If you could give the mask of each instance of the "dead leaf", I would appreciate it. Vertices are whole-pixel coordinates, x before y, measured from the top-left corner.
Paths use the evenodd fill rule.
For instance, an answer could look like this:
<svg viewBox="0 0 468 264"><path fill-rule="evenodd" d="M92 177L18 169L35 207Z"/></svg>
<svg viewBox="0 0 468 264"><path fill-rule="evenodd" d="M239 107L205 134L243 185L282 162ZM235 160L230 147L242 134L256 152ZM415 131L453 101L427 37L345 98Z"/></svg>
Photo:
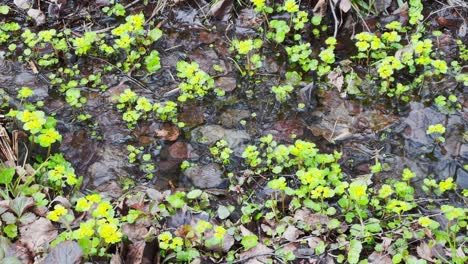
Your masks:
<svg viewBox="0 0 468 264"><path fill-rule="evenodd" d="M339 92L341 92L344 82L344 78L341 72L337 71L333 71L328 74L328 81L337 88Z"/></svg>
<svg viewBox="0 0 468 264"><path fill-rule="evenodd" d="M83 252L81 248L76 241L65 241L60 243L52 249L42 263L45 264L76 264L81 263Z"/></svg>
<svg viewBox="0 0 468 264"><path fill-rule="evenodd" d="M341 0L339 6L341 10L345 13L347 13L351 8L351 1L349 0Z"/></svg>
<svg viewBox="0 0 468 264"><path fill-rule="evenodd" d="M36 249L40 248L45 246L56 238L58 234L57 230L52 224L50 220L42 217L30 224L20 227L20 242L25 244L31 252L36 252Z"/></svg>
<svg viewBox="0 0 468 264"><path fill-rule="evenodd" d="M315 16L319 16L324 17L326 14L327 8L327 4L326 0L319 0L315 6L314 5L313 12Z"/></svg>
<svg viewBox="0 0 468 264"><path fill-rule="evenodd" d="M328 223L329 219L327 216L319 214L311 213L313 212L308 209L300 209L295 212L294 219L296 222L299 221L305 222L308 226L314 227L318 225L318 224L325 225Z"/></svg>
<svg viewBox="0 0 468 264"><path fill-rule="evenodd" d="M187 143L183 142L176 142L169 147L169 152L170 156L174 159L187 159L191 157L192 150L193 150L191 145Z"/></svg>
<svg viewBox="0 0 468 264"><path fill-rule="evenodd" d="M46 20L46 16L45 15L41 10L37 9L29 9L27 12L28 16L29 16L35 21L37 26L44 24L45 24Z"/></svg>
<svg viewBox="0 0 468 264"><path fill-rule="evenodd" d="M267 262L268 254L273 254L273 250L270 248L259 242L256 246L248 250L241 253L240 256L240 260L246 260L241 262L241 263L252 264L262 264Z"/></svg>
<svg viewBox="0 0 468 264"><path fill-rule="evenodd" d="M316 250L315 249L319 243L323 241L323 240L318 237L311 237L306 240L308 244L308 245L312 250Z"/></svg>
<svg viewBox="0 0 468 264"><path fill-rule="evenodd" d="M144 237L148 234L148 230L144 225L138 224L124 224L122 227L122 231L128 238L131 242L136 243L136 242L144 240Z"/></svg>
<svg viewBox="0 0 468 264"><path fill-rule="evenodd" d="M28 8L32 7L32 0L14 0L14 3L18 8L23 9L30 9Z"/></svg>
<svg viewBox="0 0 468 264"><path fill-rule="evenodd" d="M113 254L110 260L110 264L123 264L122 258L121 258L120 254Z"/></svg>
<svg viewBox="0 0 468 264"><path fill-rule="evenodd" d="M169 141L174 141L178 138L180 133L178 128L174 124L164 123L161 128L162 129L156 129L155 132L155 136L161 139Z"/></svg>
<svg viewBox="0 0 468 264"><path fill-rule="evenodd" d="M18 261L19 259L19 263L28 264L32 264L33 262L34 257L31 251L27 248L25 244L24 244L19 241L16 241L9 249L7 255L12 257L14 256ZM0 263L9 263L7 262L3 262L3 261ZM17 262L13 262L11 263L15 263Z"/></svg>
<svg viewBox="0 0 468 264"><path fill-rule="evenodd" d="M299 230L299 229L292 225L289 225L288 227L283 234L283 238L291 242L296 241L299 236L303 234L303 232Z"/></svg>
<svg viewBox="0 0 468 264"><path fill-rule="evenodd" d="M428 244L424 241L420 243L420 244L416 249L418 256L424 259L432 262L433 261L432 256L432 251Z"/></svg>
<svg viewBox="0 0 468 264"><path fill-rule="evenodd" d="M129 246L127 256L125 263L134 264L141 264L143 259L144 250L146 245L146 242L144 241L139 241L130 245Z"/></svg>
<svg viewBox="0 0 468 264"><path fill-rule="evenodd" d="M384 12L387 8L389 8L392 2L392 0L375 0L375 5L376 9L380 12Z"/></svg>
<svg viewBox="0 0 468 264"><path fill-rule="evenodd" d="M382 254L384 253L374 251L368 258L369 264L391 264L393 263L391 258L387 255L389 254Z"/></svg>

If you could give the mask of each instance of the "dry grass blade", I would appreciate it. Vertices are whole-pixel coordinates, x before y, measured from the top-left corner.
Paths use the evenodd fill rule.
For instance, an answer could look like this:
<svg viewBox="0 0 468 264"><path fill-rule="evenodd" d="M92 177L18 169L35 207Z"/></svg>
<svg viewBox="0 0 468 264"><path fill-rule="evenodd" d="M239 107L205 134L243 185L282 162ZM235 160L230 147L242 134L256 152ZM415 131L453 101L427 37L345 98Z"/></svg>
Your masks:
<svg viewBox="0 0 468 264"><path fill-rule="evenodd" d="M0 152L5 160L6 161L14 161L14 163L17 159L11 146L12 146L12 142L6 130L3 126L4 125L0 125Z"/></svg>

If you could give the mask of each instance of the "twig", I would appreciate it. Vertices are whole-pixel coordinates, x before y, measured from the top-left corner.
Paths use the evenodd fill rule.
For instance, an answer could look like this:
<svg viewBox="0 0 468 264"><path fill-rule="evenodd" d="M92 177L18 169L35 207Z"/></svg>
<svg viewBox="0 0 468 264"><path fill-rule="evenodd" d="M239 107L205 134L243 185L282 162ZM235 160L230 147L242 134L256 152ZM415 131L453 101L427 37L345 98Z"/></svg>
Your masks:
<svg viewBox="0 0 468 264"><path fill-rule="evenodd" d="M221 264L227 264L232 263L230 264L237 263L243 263L250 259L264 256L275 256L275 253L261 253L263 254L259 254L247 257L242 259L236 260L232 262L225 262Z"/></svg>
<svg viewBox="0 0 468 264"><path fill-rule="evenodd" d="M464 8L468 8L468 5L455 5L453 6L448 6L432 12L428 15L426 17L421 23L423 23L427 21L430 17L440 12L445 10L459 7Z"/></svg>
<svg viewBox="0 0 468 264"><path fill-rule="evenodd" d="M334 21L334 38L336 38L338 29L338 23L339 23L336 15L335 8L335 4L333 4L332 0L329 0L329 2L331 6L331 10L333 15Z"/></svg>
<svg viewBox="0 0 468 264"><path fill-rule="evenodd" d="M124 5L124 9L126 9L134 5L140 1L141 0L136 0L130 3L125 6Z"/></svg>

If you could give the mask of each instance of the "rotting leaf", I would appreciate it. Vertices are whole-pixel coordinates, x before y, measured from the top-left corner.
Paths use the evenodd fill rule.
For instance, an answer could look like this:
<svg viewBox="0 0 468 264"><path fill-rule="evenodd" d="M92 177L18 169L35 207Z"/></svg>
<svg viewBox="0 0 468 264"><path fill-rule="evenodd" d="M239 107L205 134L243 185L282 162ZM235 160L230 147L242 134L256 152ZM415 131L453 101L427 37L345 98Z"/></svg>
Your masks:
<svg viewBox="0 0 468 264"><path fill-rule="evenodd" d="M26 245L31 252L35 252L37 248L41 247L52 241L57 237L58 233L57 229L53 226L50 220L42 217L28 225L20 227L20 242Z"/></svg>
<svg viewBox="0 0 468 264"><path fill-rule="evenodd" d="M13 213L9 212L5 212L1 217L2 221L6 224L14 224L16 222L17 218Z"/></svg>
<svg viewBox="0 0 468 264"><path fill-rule="evenodd" d="M374 3L377 10L377 11L382 12L383 12L388 8L389 8L392 2L392 0L375 0L375 2Z"/></svg>
<svg viewBox="0 0 468 264"><path fill-rule="evenodd" d="M53 248L48 255L44 260L43 263L52 264L76 264L81 263L82 255L83 257L83 252L80 246L74 241L63 241Z"/></svg>
<svg viewBox="0 0 468 264"><path fill-rule="evenodd" d="M137 264L142 263L143 259L144 251L146 244L146 242L144 241L137 241L130 245L129 246L128 251L127 258L125 263L130 263Z"/></svg>
<svg viewBox="0 0 468 264"><path fill-rule="evenodd" d="M370 254L368 258L369 264L391 264L393 263L391 258L388 255L381 252L374 251L372 254Z"/></svg>
<svg viewBox="0 0 468 264"><path fill-rule="evenodd" d="M26 212L26 213L22 215L19 219L19 220L23 226L24 225L29 224L36 220L36 216L35 214L30 212Z"/></svg>
<svg viewBox="0 0 468 264"><path fill-rule="evenodd" d="M225 218L229 217L230 213L231 213L228 207L224 206L225 205L220 205L218 208L217 213L218 211L218 217L221 219L227 219Z"/></svg>
<svg viewBox="0 0 468 264"><path fill-rule="evenodd" d="M341 92L344 82L344 78L341 72L336 70L329 73L328 76L329 83L330 83L337 88L339 92Z"/></svg>
<svg viewBox="0 0 468 264"><path fill-rule="evenodd" d="M299 229L292 225L289 225L288 227L283 234L283 238L291 242L296 241L298 237L302 234L303 234L303 232L299 230Z"/></svg>
<svg viewBox="0 0 468 264"><path fill-rule="evenodd" d="M421 242L419 246L416 247L416 251L419 257L420 257L431 262L435 261L432 258L432 253L431 249L427 243L423 241L424 242Z"/></svg>
<svg viewBox="0 0 468 264"><path fill-rule="evenodd" d="M341 10L345 13L346 13L350 10L352 5L351 6L351 1L349 0L341 0L339 6ZM337 2L336 0L334 1Z"/></svg>
<svg viewBox="0 0 468 264"><path fill-rule="evenodd" d="M172 124L164 123L161 129L156 129L155 132L156 137L163 139L163 140L174 141L178 138L180 133L178 127Z"/></svg>
<svg viewBox="0 0 468 264"><path fill-rule="evenodd" d="M248 263L246 264L257 263L265 263L269 254L273 254L273 250L270 248L261 243L260 242L257 246L245 251L240 254L240 259L238 260L244 260L244 261L240 263Z"/></svg>

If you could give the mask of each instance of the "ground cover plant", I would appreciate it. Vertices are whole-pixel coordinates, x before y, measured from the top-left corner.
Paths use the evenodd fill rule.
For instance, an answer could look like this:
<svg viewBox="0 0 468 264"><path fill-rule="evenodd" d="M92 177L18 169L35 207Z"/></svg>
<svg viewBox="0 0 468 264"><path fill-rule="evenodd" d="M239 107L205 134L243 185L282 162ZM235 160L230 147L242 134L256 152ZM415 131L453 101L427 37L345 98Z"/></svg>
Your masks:
<svg viewBox="0 0 468 264"><path fill-rule="evenodd" d="M213 1L0 1L0 263L414 263L467 263L468 136L467 131L467 62L466 30L468 7L463 1L322 1L285 0Z"/></svg>

